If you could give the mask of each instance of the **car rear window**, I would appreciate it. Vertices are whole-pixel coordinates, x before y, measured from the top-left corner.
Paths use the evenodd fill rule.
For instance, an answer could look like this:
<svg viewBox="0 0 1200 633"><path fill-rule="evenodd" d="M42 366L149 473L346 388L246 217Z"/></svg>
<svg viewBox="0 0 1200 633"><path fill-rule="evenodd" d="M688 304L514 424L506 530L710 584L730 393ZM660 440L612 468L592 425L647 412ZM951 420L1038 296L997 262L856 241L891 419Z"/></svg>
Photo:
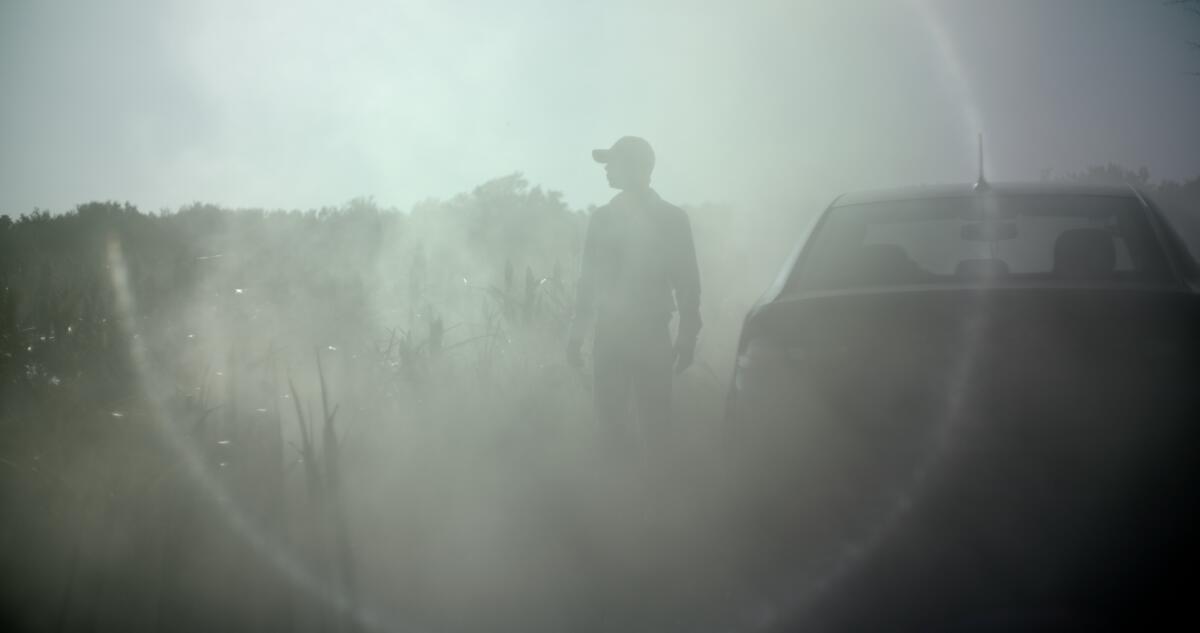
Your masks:
<svg viewBox="0 0 1200 633"><path fill-rule="evenodd" d="M790 290L833 290L877 286L957 284L1060 283L1163 283L1171 280L1161 251L1137 199L1107 196L1051 195L981 195L859 204L833 208L813 236L788 284Z"/></svg>
<svg viewBox="0 0 1200 633"><path fill-rule="evenodd" d="M1181 246L1188 252L1184 254L1191 258L1190 264L1193 272L1200 268L1200 217L1195 212L1168 205L1163 205L1159 207L1163 215L1172 227L1181 242Z"/></svg>

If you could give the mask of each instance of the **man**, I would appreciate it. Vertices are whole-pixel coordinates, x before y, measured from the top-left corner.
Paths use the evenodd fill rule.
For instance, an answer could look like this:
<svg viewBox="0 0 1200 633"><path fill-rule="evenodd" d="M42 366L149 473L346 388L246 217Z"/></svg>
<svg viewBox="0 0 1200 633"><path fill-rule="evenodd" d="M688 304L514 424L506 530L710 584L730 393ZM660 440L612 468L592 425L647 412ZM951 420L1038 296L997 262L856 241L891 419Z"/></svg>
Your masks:
<svg viewBox="0 0 1200 633"><path fill-rule="evenodd" d="M589 220L582 258L575 314L569 335L567 358L572 367L582 367L581 347L586 332L594 327L593 353L595 409L602 425L608 430L619 432L628 428L630 399L642 428L650 435L663 436L669 423L672 371L681 372L691 365L701 322L699 310L700 282L691 228L686 212L662 200L650 186L655 157L651 146L641 138L627 136L618 140L610 149L593 150L593 159L605 165L609 185L621 191L608 204L595 210ZM676 309L680 315L675 343L670 340L670 318Z"/></svg>

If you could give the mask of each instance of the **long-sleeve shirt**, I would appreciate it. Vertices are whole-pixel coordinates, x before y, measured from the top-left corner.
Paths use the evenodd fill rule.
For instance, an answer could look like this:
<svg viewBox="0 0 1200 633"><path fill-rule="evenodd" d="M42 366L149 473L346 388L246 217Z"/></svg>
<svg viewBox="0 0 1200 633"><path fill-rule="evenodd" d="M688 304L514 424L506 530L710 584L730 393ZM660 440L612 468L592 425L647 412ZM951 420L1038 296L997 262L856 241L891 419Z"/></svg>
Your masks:
<svg viewBox="0 0 1200 633"><path fill-rule="evenodd" d="M638 321L666 320L676 309L679 314L679 336L695 338L701 327L700 306L700 280L690 221L683 210L662 200L651 188L641 192L622 191L606 205L595 210L589 219L582 257L575 315L570 335L580 338L590 329L596 318Z"/></svg>

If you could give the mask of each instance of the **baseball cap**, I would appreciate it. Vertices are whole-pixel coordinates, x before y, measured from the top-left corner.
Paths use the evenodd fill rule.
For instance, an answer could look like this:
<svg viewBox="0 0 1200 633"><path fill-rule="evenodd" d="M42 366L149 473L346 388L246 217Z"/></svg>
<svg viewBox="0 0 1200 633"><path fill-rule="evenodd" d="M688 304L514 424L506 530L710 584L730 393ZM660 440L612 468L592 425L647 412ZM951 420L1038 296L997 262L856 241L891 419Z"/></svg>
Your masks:
<svg viewBox="0 0 1200 633"><path fill-rule="evenodd" d="M655 163L655 157L653 149L647 141L639 137L626 136L619 139L608 149L596 149L592 151L592 156L595 161L601 163L619 162L631 164L642 168L648 171L652 171Z"/></svg>

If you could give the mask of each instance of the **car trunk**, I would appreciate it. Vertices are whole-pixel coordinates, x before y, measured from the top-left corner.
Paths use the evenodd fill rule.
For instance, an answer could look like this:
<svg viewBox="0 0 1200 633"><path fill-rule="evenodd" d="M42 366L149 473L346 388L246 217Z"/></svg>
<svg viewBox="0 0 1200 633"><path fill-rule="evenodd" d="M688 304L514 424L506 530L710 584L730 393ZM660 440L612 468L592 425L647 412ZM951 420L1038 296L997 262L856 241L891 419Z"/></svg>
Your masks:
<svg viewBox="0 0 1200 633"><path fill-rule="evenodd" d="M868 552L846 590L909 614L994 609L1012 605L1112 607L1112 598L1128 598L1134 584L1162 598L1161 565L1178 557L1194 560L1192 551L1200 407L1200 300L1186 293L1107 289L1013 288L1009 289L901 291L828 295L773 303L754 313L746 324L735 412L773 489L776 514L786 516L787 534L808 540L810 561L832 541L849 541Z"/></svg>

